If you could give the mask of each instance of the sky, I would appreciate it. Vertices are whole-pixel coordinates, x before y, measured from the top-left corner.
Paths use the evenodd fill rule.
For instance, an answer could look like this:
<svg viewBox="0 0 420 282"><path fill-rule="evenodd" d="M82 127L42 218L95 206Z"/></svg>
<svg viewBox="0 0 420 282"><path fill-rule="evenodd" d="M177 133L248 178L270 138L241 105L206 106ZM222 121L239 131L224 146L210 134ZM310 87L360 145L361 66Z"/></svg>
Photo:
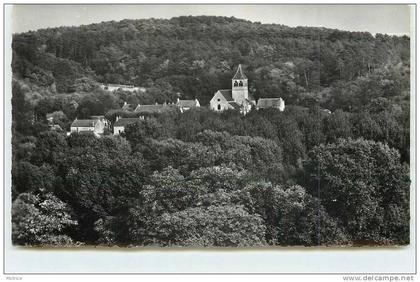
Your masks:
<svg viewBox="0 0 420 282"><path fill-rule="evenodd" d="M302 26L325 27L351 31L367 31L373 34L382 33L397 35L410 34L410 7L406 5L246 5L242 4L234 5L183 5L176 5L14 5L12 11L12 32L16 33L50 27L67 26L75 26L113 20L118 21L124 19L167 18L189 15L208 15L233 17L249 20L254 22L283 24L291 27Z"/></svg>

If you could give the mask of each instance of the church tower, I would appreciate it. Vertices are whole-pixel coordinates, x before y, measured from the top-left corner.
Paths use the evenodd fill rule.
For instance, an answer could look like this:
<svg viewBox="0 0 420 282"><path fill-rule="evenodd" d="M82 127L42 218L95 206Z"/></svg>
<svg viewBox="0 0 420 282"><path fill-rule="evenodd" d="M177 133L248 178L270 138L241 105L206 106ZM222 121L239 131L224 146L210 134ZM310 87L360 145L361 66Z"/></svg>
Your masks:
<svg viewBox="0 0 420 282"><path fill-rule="evenodd" d="M248 96L248 80L246 76L244 75L240 64L239 64L238 68L233 78L232 79L232 97L234 101L240 105L242 105L249 99Z"/></svg>

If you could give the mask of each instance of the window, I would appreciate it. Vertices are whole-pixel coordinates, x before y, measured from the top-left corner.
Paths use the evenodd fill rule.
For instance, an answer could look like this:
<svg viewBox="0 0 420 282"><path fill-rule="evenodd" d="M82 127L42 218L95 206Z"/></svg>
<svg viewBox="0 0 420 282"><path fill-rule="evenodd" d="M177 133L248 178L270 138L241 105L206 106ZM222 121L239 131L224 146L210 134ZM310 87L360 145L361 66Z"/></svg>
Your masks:
<svg viewBox="0 0 420 282"><path fill-rule="evenodd" d="M234 86L238 86L238 82L236 80L234 83Z"/></svg>
<svg viewBox="0 0 420 282"><path fill-rule="evenodd" d="M239 83L239 86L243 86L243 82L241 80Z"/></svg>
<svg viewBox="0 0 420 282"><path fill-rule="evenodd" d="M219 102L220 102L220 98L216 100L218 101Z"/></svg>
<svg viewBox="0 0 420 282"><path fill-rule="evenodd" d="M217 106L217 110L221 110L221 105L219 103Z"/></svg>

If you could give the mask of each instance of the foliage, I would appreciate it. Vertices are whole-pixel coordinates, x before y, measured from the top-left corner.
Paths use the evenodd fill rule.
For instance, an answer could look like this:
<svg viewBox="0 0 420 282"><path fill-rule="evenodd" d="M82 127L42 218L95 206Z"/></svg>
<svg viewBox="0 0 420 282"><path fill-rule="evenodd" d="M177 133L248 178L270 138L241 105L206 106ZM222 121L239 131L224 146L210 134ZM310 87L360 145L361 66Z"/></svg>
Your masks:
<svg viewBox="0 0 420 282"><path fill-rule="evenodd" d="M52 245L61 246L75 244L74 240L66 234L66 230L77 225L77 221L73 220L68 205L50 193L40 195L36 195L29 193L21 193L13 203L12 212L12 238L13 244L22 245Z"/></svg>
<svg viewBox="0 0 420 282"><path fill-rule="evenodd" d="M316 28L261 24L233 18L200 16L106 22L77 27L60 27L13 35L12 128L12 163L13 239L16 244L70 244L77 242L108 245L221 246L388 244L409 244L409 180L407 167L410 161L410 38ZM159 114L145 114L145 118L127 127L122 136L115 136L72 133L68 136L52 129L47 117L67 132L73 119L86 119L94 115L104 115L113 125L118 117L138 118L141 114L121 109L125 102L132 105L176 102L176 98L191 99L198 98L202 107L181 113L175 110ZM215 112L208 109L207 104L217 89L230 89L233 71L241 63L249 81L249 91L255 97L282 97L287 103L283 113L273 109L253 110L245 116L235 111ZM145 87L138 91L106 91L99 88L100 83L130 84Z"/></svg>
<svg viewBox="0 0 420 282"><path fill-rule="evenodd" d="M332 216L337 217L341 226L345 228L355 243L384 243L405 244L409 243L409 180L407 167L400 163L400 157L397 151L383 144L364 140L340 139L337 143L317 146L311 153L307 167L307 171L312 182L311 191L313 195L319 194L321 202Z"/></svg>

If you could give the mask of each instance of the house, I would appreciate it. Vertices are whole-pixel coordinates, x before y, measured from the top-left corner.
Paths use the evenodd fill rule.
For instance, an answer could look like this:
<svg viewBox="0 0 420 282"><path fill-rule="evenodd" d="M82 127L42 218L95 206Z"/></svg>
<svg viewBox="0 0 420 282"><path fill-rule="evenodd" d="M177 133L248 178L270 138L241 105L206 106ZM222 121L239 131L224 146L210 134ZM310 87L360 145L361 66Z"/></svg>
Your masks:
<svg viewBox="0 0 420 282"><path fill-rule="evenodd" d="M109 127L109 120L104 117L106 116L102 115L97 115L95 116L91 116L91 119L95 119L95 120L97 119L104 123L105 127Z"/></svg>
<svg viewBox="0 0 420 282"><path fill-rule="evenodd" d="M105 124L100 120L98 119L77 119L73 121L73 122L70 127L70 131L71 133L76 132L80 133L83 132L92 132L96 135L98 136L104 133Z"/></svg>
<svg viewBox="0 0 420 282"><path fill-rule="evenodd" d="M49 125L52 125L54 121L54 114L56 113L47 113L46 115L46 119Z"/></svg>
<svg viewBox="0 0 420 282"><path fill-rule="evenodd" d="M232 79L232 89L218 90L210 101L210 108L211 110L219 112L231 109L239 111L244 114L248 113L255 104L255 99L248 92L248 80L243 72L240 64L235 74Z"/></svg>
<svg viewBox="0 0 420 282"><path fill-rule="evenodd" d="M197 99L193 100L180 100L178 97L176 105L180 110L181 112L182 113L193 108L201 107L200 106L200 104L198 100Z"/></svg>
<svg viewBox="0 0 420 282"><path fill-rule="evenodd" d="M277 109L280 111L284 111L285 107L285 104L283 99L281 98L259 98L256 106L257 110L262 109L272 108Z"/></svg>
<svg viewBox="0 0 420 282"><path fill-rule="evenodd" d="M157 104L157 103L153 105L144 105L138 104L136 108L135 107L134 112L139 113L142 115L147 114L158 114L166 112L175 110L177 109L176 105L172 104L166 104L168 103L161 104Z"/></svg>
<svg viewBox="0 0 420 282"><path fill-rule="evenodd" d="M144 92L146 91L146 88L142 87L137 87L133 85L112 84L111 84L102 84L100 85L101 89L109 91L114 91L120 89L124 91L128 91L133 92L135 91Z"/></svg>
<svg viewBox="0 0 420 282"><path fill-rule="evenodd" d="M125 101L121 109L124 111L133 111L135 107L134 106L133 104L130 104Z"/></svg>
<svg viewBox="0 0 420 282"><path fill-rule="evenodd" d="M116 121L114 124L114 135L120 135L120 134L125 132L125 130L128 125L133 124L142 120L143 119L142 117L138 118L120 118L118 115Z"/></svg>
<svg viewBox="0 0 420 282"><path fill-rule="evenodd" d="M49 127L49 129L53 131L59 131L59 132L63 131L62 127L61 126L57 124L54 124Z"/></svg>

